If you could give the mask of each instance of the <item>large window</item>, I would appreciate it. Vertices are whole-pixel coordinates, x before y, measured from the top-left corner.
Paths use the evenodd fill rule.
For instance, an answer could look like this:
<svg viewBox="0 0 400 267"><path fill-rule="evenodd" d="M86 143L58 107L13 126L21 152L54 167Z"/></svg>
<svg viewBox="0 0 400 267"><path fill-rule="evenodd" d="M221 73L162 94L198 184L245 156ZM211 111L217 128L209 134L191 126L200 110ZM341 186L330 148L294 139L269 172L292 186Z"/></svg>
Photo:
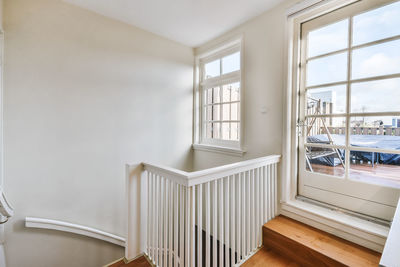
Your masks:
<svg viewBox="0 0 400 267"><path fill-rule="evenodd" d="M241 42L238 40L199 59L199 77L200 113L200 123L199 128L200 137L199 143L214 146L225 147L233 149L240 149L241 134L241 93L242 89L241 72Z"/></svg>
<svg viewBox="0 0 400 267"><path fill-rule="evenodd" d="M300 57L300 86L299 127L303 127L302 134L299 138L299 191L301 195L377 217L389 219L392 214L394 200L399 195L400 181L400 13L400 1L371 1L363 0L301 23ZM377 203L384 204L377 208Z"/></svg>

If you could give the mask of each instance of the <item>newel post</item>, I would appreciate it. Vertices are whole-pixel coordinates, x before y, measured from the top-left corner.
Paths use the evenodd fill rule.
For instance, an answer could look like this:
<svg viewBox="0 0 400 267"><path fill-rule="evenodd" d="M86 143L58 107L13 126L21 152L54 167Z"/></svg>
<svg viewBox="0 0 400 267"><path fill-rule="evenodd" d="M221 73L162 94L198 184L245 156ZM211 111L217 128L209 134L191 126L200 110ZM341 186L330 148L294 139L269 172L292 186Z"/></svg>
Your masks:
<svg viewBox="0 0 400 267"><path fill-rule="evenodd" d="M147 225L147 178L145 173L143 164L139 164L131 165L127 164L126 167L126 222L127 222L126 231L125 258L129 260L132 259L145 252Z"/></svg>

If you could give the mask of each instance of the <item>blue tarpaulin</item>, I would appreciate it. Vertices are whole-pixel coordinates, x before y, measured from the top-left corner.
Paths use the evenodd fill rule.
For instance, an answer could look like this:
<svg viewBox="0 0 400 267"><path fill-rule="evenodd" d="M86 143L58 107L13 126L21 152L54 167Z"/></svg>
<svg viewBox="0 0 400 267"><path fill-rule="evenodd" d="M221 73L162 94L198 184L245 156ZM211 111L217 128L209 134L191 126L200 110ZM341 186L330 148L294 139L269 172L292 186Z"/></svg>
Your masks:
<svg viewBox="0 0 400 267"><path fill-rule="evenodd" d="M357 147L376 148L385 149L400 150L400 136L374 135L350 135L350 144ZM377 153L357 151L351 151L351 159L355 157L357 160L361 160L380 163L385 164L400 165L400 154L393 154ZM336 166L340 161L331 156L327 157L319 158L311 160L312 163L317 163L332 166ZM310 136L307 139L308 143L329 143L329 140L326 134L322 135L318 135ZM345 135L331 134L334 144L339 145L345 145ZM344 151L340 150L342 155L344 160Z"/></svg>

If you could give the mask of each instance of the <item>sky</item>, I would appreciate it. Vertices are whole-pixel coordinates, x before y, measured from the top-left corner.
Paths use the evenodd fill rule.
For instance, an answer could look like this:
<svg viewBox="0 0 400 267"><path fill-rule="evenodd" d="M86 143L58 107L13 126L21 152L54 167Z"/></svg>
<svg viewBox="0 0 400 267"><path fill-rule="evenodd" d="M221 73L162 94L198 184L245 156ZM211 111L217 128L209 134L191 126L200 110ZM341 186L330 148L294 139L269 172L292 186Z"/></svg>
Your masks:
<svg viewBox="0 0 400 267"><path fill-rule="evenodd" d="M400 78L393 79L351 84L351 112L372 112L395 111L400 112ZM364 78L383 75L400 73L400 39L389 42L353 50L352 59L352 79ZM394 36L400 35L400 1L353 17L353 46ZM348 28L349 18L310 32L308 36L308 57L316 56L346 48L348 41ZM347 52L342 53L309 61L307 67L307 85L309 86L346 80L347 72ZM341 86L332 87L314 90L315 94L325 90L330 90L334 92L336 109L341 110L345 107L346 97L345 87ZM391 117L382 118L385 124L391 124Z"/></svg>

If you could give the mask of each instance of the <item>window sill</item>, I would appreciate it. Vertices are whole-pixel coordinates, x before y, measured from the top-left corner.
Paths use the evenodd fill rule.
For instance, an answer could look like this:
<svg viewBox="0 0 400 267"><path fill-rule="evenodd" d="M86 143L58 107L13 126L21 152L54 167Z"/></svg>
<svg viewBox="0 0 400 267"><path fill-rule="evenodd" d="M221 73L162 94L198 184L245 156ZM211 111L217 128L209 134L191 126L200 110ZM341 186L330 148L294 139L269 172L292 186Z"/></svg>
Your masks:
<svg viewBox="0 0 400 267"><path fill-rule="evenodd" d="M286 202L281 204L281 214L292 218L317 228L363 246L379 252L382 252L387 237L389 232L389 227L341 213L333 210L297 200L295 200Z"/></svg>
<svg viewBox="0 0 400 267"><path fill-rule="evenodd" d="M243 156L246 151L241 149L231 148L227 147L219 146L204 144L193 144L192 146L194 150L204 151L211 152L220 153L229 155L234 156L239 156L239 157Z"/></svg>

